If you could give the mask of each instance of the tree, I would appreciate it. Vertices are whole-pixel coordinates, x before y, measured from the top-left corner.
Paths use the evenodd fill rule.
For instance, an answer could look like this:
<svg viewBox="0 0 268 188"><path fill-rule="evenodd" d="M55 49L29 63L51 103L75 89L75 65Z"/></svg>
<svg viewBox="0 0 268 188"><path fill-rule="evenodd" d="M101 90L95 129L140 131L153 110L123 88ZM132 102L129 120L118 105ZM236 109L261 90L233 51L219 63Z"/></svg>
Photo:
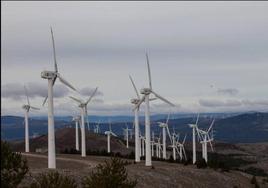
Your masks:
<svg viewBox="0 0 268 188"><path fill-rule="evenodd" d="M110 162L106 160L104 164L99 164L97 167L95 172L91 172L89 176L84 179L82 183L84 188L92 188L96 187L101 188L134 188L137 183L136 179L135 181L128 180L128 175L125 166L126 163L122 160L118 158L111 158Z"/></svg>
<svg viewBox="0 0 268 188"><path fill-rule="evenodd" d="M207 166L207 164L204 158L200 159L202 160L197 160L195 164L196 164L197 168L206 168Z"/></svg>
<svg viewBox="0 0 268 188"><path fill-rule="evenodd" d="M29 170L28 167L26 159L24 159L20 153L18 153L12 152L7 142L1 141L1 186L6 187L17 187L17 186L22 180Z"/></svg>
<svg viewBox="0 0 268 188"><path fill-rule="evenodd" d="M30 188L76 188L77 186L77 185L74 179L68 176L63 175L56 171L51 171L47 173L42 173L38 175L35 179L35 180L30 186Z"/></svg>

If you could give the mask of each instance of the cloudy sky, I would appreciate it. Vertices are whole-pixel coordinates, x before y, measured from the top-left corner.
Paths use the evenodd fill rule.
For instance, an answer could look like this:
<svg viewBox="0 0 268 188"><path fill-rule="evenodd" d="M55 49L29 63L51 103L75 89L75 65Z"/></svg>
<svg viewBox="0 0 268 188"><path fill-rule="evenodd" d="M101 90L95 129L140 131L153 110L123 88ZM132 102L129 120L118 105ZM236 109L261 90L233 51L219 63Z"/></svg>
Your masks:
<svg viewBox="0 0 268 188"><path fill-rule="evenodd" d="M55 115L71 115L78 113L77 104L70 100L68 96L73 95L86 100L95 87L99 86L99 91L89 107L89 113L96 115L126 115L132 113L130 99L136 96L127 75L131 75L139 89L148 86L145 52L149 54L154 90L178 106L171 109L166 105L159 101L152 102L152 113L164 113L169 111L180 112L222 112L245 111L268 111L268 2L1 2L2 7L1 16L1 32L2 36L1 45L1 114L23 115L21 107L26 101L23 85L27 86L32 105L40 107L47 92L47 80L42 79L40 75L42 70L53 70L53 59L50 26L53 28L56 45L58 68L63 77L79 89L80 94L74 93L59 82L54 86L55 98ZM46 105L38 112L33 112L32 115L44 115L48 112Z"/></svg>

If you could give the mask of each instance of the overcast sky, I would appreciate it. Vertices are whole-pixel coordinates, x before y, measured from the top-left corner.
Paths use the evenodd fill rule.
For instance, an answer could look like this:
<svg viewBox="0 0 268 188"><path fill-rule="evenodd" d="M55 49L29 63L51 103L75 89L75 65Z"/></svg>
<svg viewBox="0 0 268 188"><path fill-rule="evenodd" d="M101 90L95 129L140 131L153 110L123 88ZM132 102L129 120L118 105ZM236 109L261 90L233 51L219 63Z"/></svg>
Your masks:
<svg viewBox="0 0 268 188"><path fill-rule="evenodd" d="M78 112L77 104L67 97L73 94L86 100L93 89L98 86L99 90L95 99L89 107L89 113L96 115L127 115L132 114L130 100L135 94L127 75L131 75L139 89L148 86L145 52L149 54L152 75L153 89L160 94L178 106L171 109L160 101L151 102L153 113L178 112L222 112L245 111L268 111L268 2L51 2L32 2L1 2L2 7L1 16L1 32L2 36L1 45L1 107L2 115L22 115L23 111L21 107L26 101L23 84L28 87L31 104L40 108L47 91L47 80L40 78L41 70L53 70L53 59L50 26L53 28L56 45L58 68L63 77L79 89L81 94L74 93L59 82L54 86L55 96L55 115L72 115ZM48 107L44 107L38 112L34 112L30 115L45 115Z"/></svg>

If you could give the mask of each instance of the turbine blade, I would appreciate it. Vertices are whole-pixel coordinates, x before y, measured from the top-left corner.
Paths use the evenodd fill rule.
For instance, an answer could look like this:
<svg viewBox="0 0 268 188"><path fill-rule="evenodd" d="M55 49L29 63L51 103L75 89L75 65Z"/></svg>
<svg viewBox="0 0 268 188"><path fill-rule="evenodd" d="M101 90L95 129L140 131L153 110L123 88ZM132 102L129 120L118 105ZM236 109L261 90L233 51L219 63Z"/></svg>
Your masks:
<svg viewBox="0 0 268 188"><path fill-rule="evenodd" d="M89 98L86 103L87 104L88 104L96 93L98 89L98 87L96 87L94 91Z"/></svg>
<svg viewBox="0 0 268 188"><path fill-rule="evenodd" d="M150 98L149 101L153 101L158 99L157 98Z"/></svg>
<svg viewBox="0 0 268 188"><path fill-rule="evenodd" d="M213 146L211 142L209 142L210 144L211 150L214 152Z"/></svg>
<svg viewBox="0 0 268 188"><path fill-rule="evenodd" d="M169 113L166 121L166 124L168 124L170 115Z"/></svg>
<svg viewBox="0 0 268 188"><path fill-rule="evenodd" d="M48 96L44 99L42 106L44 106L47 100Z"/></svg>
<svg viewBox="0 0 268 188"><path fill-rule="evenodd" d="M60 74L57 74L57 76L61 82L67 86L75 91L77 91L73 86L62 77L61 78Z"/></svg>
<svg viewBox="0 0 268 188"><path fill-rule="evenodd" d="M172 143L172 139L171 136L168 125L167 126L167 132L170 139L171 144Z"/></svg>
<svg viewBox="0 0 268 188"><path fill-rule="evenodd" d="M57 77L56 75L53 79L52 87L53 85L54 87L54 85L56 81ZM44 106L47 100L48 96L47 95L43 102L42 106Z"/></svg>
<svg viewBox="0 0 268 188"><path fill-rule="evenodd" d="M151 75L150 67L149 62L149 58L147 52L146 54L147 66L148 70L149 84L150 89L152 89Z"/></svg>
<svg viewBox="0 0 268 188"><path fill-rule="evenodd" d="M140 99L140 96L137 89L131 76L129 74L129 77L130 79L134 89L136 93L138 99Z"/></svg>
<svg viewBox="0 0 268 188"><path fill-rule="evenodd" d="M197 119L195 124L196 126L199 120L199 114L198 112Z"/></svg>
<svg viewBox="0 0 268 188"><path fill-rule="evenodd" d="M215 119L214 118L208 130L206 131L209 132L210 131L214 123Z"/></svg>
<svg viewBox="0 0 268 188"><path fill-rule="evenodd" d="M55 71L57 74L58 70L56 58L56 55L55 44L53 32L52 27L51 28L51 34L52 38L53 50L54 64Z"/></svg>
<svg viewBox="0 0 268 188"><path fill-rule="evenodd" d="M30 106L30 108L36 110L40 110L40 109L36 107Z"/></svg>
<svg viewBox="0 0 268 188"><path fill-rule="evenodd" d="M25 92L27 99L28 105L30 105L30 103L27 89L25 85L24 86Z"/></svg>
<svg viewBox="0 0 268 188"><path fill-rule="evenodd" d="M69 97L79 103L84 103L82 101L74 97L70 96Z"/></svg>
<svg viewBox="0 0 268 188"><path fill-rule="evenodd" d="M156 97L165 102L174 107L175 107L175 105L166 99L159 95L153 91L151 91Z"/></svg>
<svg viewBox="0 0 268 188"><path fill-rule="evenodd" d="M184 144L187 136L187 134L186 134L182 143L183 144Z"/></svg>
<svg viewBox="0 0 268 188"><path fill-rule="evenodd" d="M87 106L84 107L85 109L86 121L88 129L89 129L88 115L87 112Z"/></svg>

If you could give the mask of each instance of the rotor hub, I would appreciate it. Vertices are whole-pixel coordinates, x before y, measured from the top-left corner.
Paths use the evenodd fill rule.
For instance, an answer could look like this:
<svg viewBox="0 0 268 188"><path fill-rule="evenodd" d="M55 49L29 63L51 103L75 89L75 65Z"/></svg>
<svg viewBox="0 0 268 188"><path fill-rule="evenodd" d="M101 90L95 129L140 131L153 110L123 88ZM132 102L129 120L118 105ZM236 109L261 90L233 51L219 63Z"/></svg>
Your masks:
<svg viewBox="0 0 268 188"><path fill-rule="evenodd" d="M23 105L22 108L26 110L29 110L30 108L30 106L28 105Z"/></svg>
<svg viewBox="0 0 268 188"><path fill-rule="evenodd" d="M56 77L56 72L52 71L42 71L41 73L41 77L45 79L54 79L52 78Z"/></svg>
<svg viewBox="0 0 268 188"><path fill-rule="evenodd" d="M148 95L151 93L151 89L149 88L145 88L141 89L140 93L141 91L141 94Z"/></svg>
<svg viewBox="0 0 268 188"><path fill-rule="evenodd" d="M138 99L131 99L131 103L134 104L138 104L140 100Z"/></svg>

